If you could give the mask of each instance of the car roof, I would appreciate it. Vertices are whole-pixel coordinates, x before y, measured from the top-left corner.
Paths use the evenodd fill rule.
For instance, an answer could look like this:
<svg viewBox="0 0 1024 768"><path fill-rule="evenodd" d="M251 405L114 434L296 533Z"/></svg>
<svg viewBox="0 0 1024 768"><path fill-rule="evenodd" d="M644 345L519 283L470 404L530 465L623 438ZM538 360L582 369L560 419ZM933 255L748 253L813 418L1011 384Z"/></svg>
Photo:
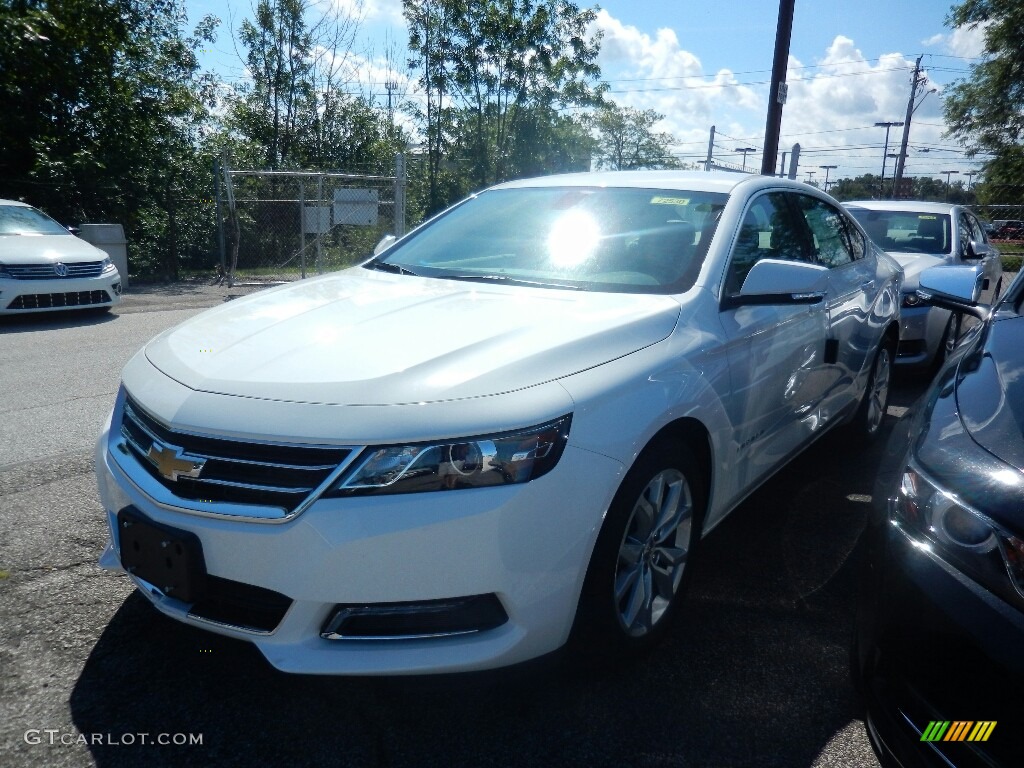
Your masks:
<svg viewBox="0 0 1024 768"><path fill-rule="evenodd" d="M950 203L907 200L857 200L842 202L845 207L858 207L871 210L901 211L920 213L950 213L960 206Z"/></svg>
<svg viewBox="0 0 1024 768"><path fill-rule="evenodd" d="M3 199L0 199L0 205L8 206L27 207L34 207L26 203L19 201Z"/></svg>
<svg viewBox="0 0 1024 768"><path fill-rule="evenodd" d="M736 172L711 171L646 170L642 171L608 171L562 174L517 180L495 185L494 189L570 186L589 187L619 187L681 190L707 192L730 193L741 185L754 188L782 186L821 193L816 188L797 181L781 178Z"/></svg>

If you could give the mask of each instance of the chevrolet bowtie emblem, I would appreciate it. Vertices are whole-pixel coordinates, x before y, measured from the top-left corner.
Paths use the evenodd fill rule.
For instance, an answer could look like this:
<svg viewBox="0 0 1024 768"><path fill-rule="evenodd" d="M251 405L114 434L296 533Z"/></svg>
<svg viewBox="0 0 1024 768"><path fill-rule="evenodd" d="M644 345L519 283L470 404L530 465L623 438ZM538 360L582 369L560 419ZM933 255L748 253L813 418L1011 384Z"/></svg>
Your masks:
<svg viewBox="0 0 1024 768"><path fill-rule="evenodd" d="M181 477L198 478L205 464L205 459L186 458L180 449L173 446L167 446L154 442L149 449L147 457L156 468L159 474L168 480L176 481Z"/></svg>

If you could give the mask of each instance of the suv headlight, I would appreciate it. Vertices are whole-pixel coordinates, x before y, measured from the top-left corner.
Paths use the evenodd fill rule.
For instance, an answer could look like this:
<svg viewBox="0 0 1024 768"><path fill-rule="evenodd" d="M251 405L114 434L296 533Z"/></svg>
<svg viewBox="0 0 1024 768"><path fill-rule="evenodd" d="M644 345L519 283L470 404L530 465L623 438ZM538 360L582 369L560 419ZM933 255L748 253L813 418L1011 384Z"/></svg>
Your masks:
<svg viewBox="0 0 1024 768"><path fill-rule="evenodd" d="M116 269L110 257L106 257L102 262L101 274L105 274Z"/></svg>
<svg viewBox="0 0 1024 768"><path fill-rule="evenodd" d="M563 453L571 421L571 414L532 428L494 435L438 442L373 447L367 450L361 460L325 495L334 496L410 493L485 487L529 482L549 472L557 463Z"/></svg>
<svg viewBox="0 0 1024 768"><path fill-rule="evenodd" d="M935 547L942 558L991 591L1010 599L1024 597L1024 541L1006 531L987 517L962 503L956 495L942 488L912 464L905 469L898 495L891 500L894 523L903 529L922 545Z"/></svg>

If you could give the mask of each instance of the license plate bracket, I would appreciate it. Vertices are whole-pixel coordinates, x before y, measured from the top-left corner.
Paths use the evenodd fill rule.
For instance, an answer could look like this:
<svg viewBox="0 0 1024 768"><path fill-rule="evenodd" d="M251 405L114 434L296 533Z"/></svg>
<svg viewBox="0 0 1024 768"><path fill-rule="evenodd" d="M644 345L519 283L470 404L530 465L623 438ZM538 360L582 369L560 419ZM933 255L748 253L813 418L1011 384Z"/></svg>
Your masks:
<svg viewBox="0 0 1024 768"><path fill-rule="evenodd" d="M151 584L168 596L191 604L202 598L206 590L206 570L201 541L195 534L155 522L131 506L118 511L117 516L121 565L131 574Z"/></svg>

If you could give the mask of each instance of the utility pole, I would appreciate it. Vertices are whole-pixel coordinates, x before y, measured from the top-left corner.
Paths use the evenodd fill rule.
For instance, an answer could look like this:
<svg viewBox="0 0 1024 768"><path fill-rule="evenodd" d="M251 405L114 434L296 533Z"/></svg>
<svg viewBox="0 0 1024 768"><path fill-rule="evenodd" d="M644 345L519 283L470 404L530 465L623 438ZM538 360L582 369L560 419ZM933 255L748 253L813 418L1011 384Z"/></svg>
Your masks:
<svg viewBox="0 0 1024 768"><path fill-rule="evenodd" d="M830 170L837 168L837 165L820 165L819 168L826 170L825 179L823 185L823 191L827 193L828 192L829 178L829 174Z"/></svg>
<svg viewBox="0 0 1024 768"><path fill-rule="evenodd" d="M774 174L781 131L782 111L787 98L788 88L786 81L786 76L790 47L794 12L795 0L780 0L767 118L761 171L762 175L770 176Z"/></svg>
<svg viewBox="0 0 1024 768"><path fill-rule="evenodd" d="M750 153L757 151L755 147L739 147L734 150L738 153L742 153L743 157L742 170L745 171L747 155Z"/></svg>
<svg viewBox="0 0 1024 768"><path fill-rule="evenodd" d="M399 86L398 82L394 80L389 80L385 82L385 86L388 96L387 109L389 125L389 129L393 132L394 126L394 116L392 104L392 93L398 90Z"/></svg>
<svg viewBox="0 0 1024 768"><path fill-rule="evenodd" d="M951 187L950 177L955 174L959 174L959 170L943 170L939 172L942 174L946 174L946 200L948 203L950 195Z"/></svg>
<svg viewBox="0 0 1024 768"><path fill-rule="evenodd" d="M711 171L713 160L714 139L715 137L716 128L713 124L710 129L710 134L706 160L705 163L705 171Z"/></svg>
<svg viewBox="0 0 1024 768"><path fill-rule="evenodd" d="M886 131L885 146L883 152L882 170L881 170L879 199L885 199L884 190L884 177L887 157L888 155L889 131L893 127L905 126L905 122L888 121L890 122L878 122L874 123L874 127L885 127Z"/></svg>
<svg viewBox="0 0 1024 768"><path fill-rule="evenodd" d="M924 94L921 99L917 100L918 90L927 83L927 77L921 74L921 62L923 58L923 54L917 58L911 80L911 91L904 123L901 145L896 165L894 185L894 197L896 197L901 186L907 154L910 127L913 114L929 93L935 92L936 89L932 89Z"/></svg>

